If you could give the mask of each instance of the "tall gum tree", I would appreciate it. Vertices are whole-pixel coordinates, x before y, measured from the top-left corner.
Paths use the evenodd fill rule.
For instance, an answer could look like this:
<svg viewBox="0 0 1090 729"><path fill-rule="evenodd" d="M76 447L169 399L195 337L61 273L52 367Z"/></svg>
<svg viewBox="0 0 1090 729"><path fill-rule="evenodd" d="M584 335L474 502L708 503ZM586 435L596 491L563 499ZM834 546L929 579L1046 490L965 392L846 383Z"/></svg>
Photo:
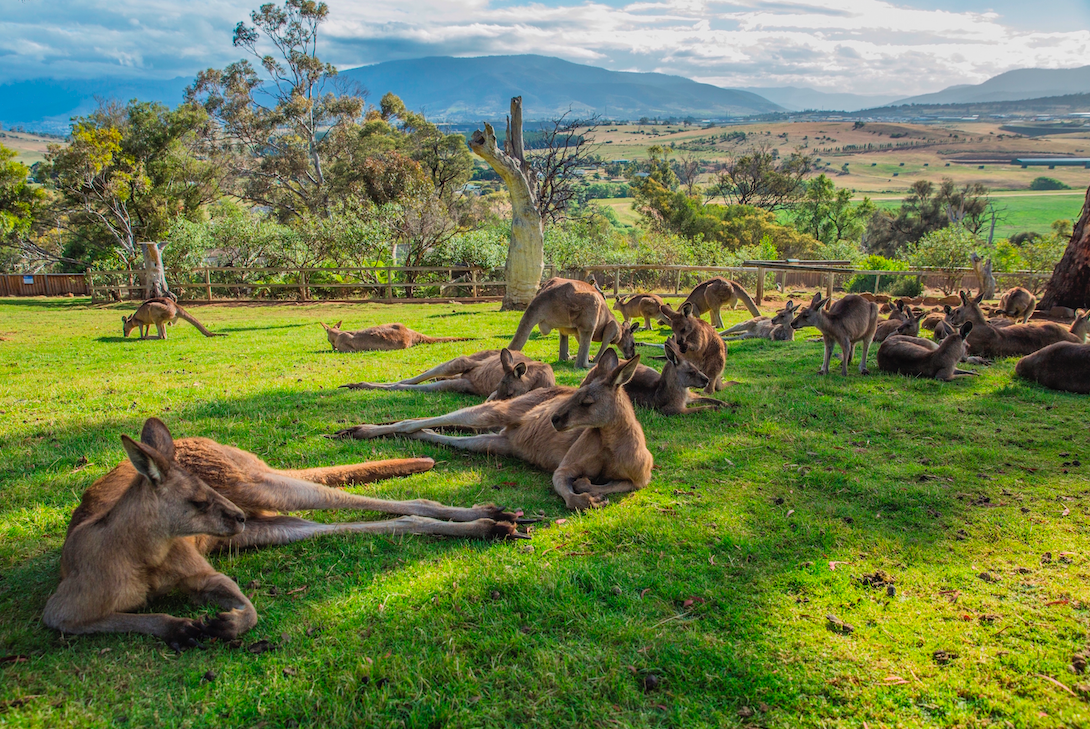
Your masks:
<svg viewBox="0 0 1090 729"><path fill-rule="evenodd" d="M522 97L513 97L511 103L503 151L499 149L493 127L486 122L483 130L475 130L469 142L471 150L486 161L503 180L508 190L512 206L512 222L509 249L505 265L506 293L500 310L524 310L532 300L538 289L544 268L544 230L537 175L525 155L522 125Z"/></svg>

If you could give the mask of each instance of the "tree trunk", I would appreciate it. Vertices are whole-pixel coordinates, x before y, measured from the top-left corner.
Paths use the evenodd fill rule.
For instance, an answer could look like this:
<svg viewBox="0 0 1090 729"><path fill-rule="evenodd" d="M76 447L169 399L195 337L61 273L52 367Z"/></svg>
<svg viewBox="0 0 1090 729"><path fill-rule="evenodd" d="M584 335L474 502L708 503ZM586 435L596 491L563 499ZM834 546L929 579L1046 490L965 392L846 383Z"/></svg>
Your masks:
<svg viewBox="0 0 1090 729"><path fill-rule="evenodd" d="M174 298L171 294L165 279L165 271L162 259L162 251L166 246L166 242L142 242L138 245L143 249L145 289L145 299L167 297Z"/></svg>
<svg viewBox="0 0 1090 729"><path fill-rule="evenodd" d="M486 122L484 131L476 130L470 140L469 145L473 152L484 159L500 175L508 189L513 211L510 241L505 274L507 285L501 310L525 310L537 292L544 268L543 241L543 221L538 205L536 180L524 154L522 134L522 117L521 96L511 99L511 115L508 120L508 127L504 151L498 150L494 129Z"/></svg>
<svg viewBox="0 0 1090 729"><path fill-rule="evenodd" d="M1058 306L1074 309L1090 308L1090 189L1089 187L1080 217L1075 226L1066 251L1054 269L1038 309L1046 313L1052 308Z"/></svg>
<svg viewBox="0 0 1090 729"><path fill-rule="evenodd" d="M994 299L997 285L995 278L992 272L992 259L983 260L977 253L973 252L971 255L971 264L978 280L978 284L979 292L983 293L983 299L988 300Z"/></svg>

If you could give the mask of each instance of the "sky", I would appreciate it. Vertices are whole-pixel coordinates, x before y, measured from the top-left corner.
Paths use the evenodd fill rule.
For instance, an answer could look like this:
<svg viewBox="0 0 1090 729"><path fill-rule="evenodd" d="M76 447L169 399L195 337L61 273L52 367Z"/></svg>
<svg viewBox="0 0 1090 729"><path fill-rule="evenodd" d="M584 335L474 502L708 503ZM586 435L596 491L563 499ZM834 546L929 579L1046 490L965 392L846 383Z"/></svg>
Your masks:
<svg viewBox="0 0 1090 729"><path fill-rule="evenodd" d="M620 71L652 71L676 74L721 86L808 86L824 91L905 96L936 91L951 85L978 83L1007 70L1029 67L1074 67L1090 63L1090 0L718 0L367 0L331 0L329 19L321 29L319 56L342 69L394 59L442 55L472 56L536 53ZM242 56L231 44L232 28L259 4L255 0L0 0L0 83L37 78L130 77L151 79L193 75L200 69L223 66Z"/></svg>

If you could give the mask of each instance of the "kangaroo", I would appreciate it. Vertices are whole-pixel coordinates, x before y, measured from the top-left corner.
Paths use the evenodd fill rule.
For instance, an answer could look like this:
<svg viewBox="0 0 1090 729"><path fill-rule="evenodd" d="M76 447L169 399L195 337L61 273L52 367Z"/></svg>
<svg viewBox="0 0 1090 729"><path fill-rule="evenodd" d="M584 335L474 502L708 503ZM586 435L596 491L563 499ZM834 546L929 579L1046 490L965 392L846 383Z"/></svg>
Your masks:
<svg viewBox="0 0 1090 729"><path fill-rule="evenodd" d="M653 294L642 293L632 295L626 299L619 296L614 303L612 309L621 313L626 325L633 319L643 318L646 329L650 330L652 318L661 321L659 308L664 302L660 296Z"/></svg>
<svg viewBox="0 0 1090 729"><path fill-rule="evenodd" d="M869 374L866 364L868 352L877 328L877 305L857 295L848 295L830 307L831 299L823 299L820 291L809 305L792 321L792 327L797 330L807 326L814 326L821 332L824 344L824 360L818 374L827 375L834 345L839 343L842 354L842 375L846 377L856 342L862 342L862 355L859 368L861 374Z"/></svg>
<svg viewBox="0 0 1090 729"><path fill-rule="evenodd" d="M404 434L416 439L482 453L514 456L552 473L553 488L570 510L581 510L600 507L607 503L609 494L629 492L643 488L650 480L653 458L646 446L644 435L623 387L634 375L640 363L638 355L576 388L564 387L540 389L511 400L487 403L459 410L437 417L408 420L386 425L360 425L339 431L336 436L365 439L394 434ZM469 436L446 436L431 430L443 426L483 429L502 428L501 432Z"/></svg>
<svg viewBox="0 0 1090 729"><path fill-rule="evenodd" d="M956 326L970 320L975 325L967 339L969 353L993 359L1027 355L1056 342L1063 341L1081 343L1085 341L1088 328L1088 312L1079 315L1068 330L1054 323L1046 323L1041 325L1015 324L999 328L987 324L980 306L980 296L973 299L964 291L960 291L962 305L950 311L950 322Z"/></svg>
<svg viewBox="0 0 1090 729"><path fill-rule="evenodd" d="M400 323L384 324L356 331L341 331L342 320L331 326L319 322L326 332L328 340L334 352L386 351L407 349L417 344L426 344L446 342L469 341L470 338L456 337L429 337L406 327Z"/></svg>
<svg viewBox="0 0 1090 729"><path fill-rule="evenodd" d="M214 550L285 544L323 534L352 532L378 534L434 534L469 537L524 537L515 531L516 516L489 504L459 509L424 500L388 501L344 492L325 485L358 483L428 471L435 463L429 458L399 459L314 469L274 470L253 454L203 438L174 439L163 422L152 417L145 422L139 441L121 436L128 459L90 486L72 516L62 551L60 584L45 606L43 621L47 626L66 633L133 632L155 635L177 650L195 646L202 636L231 640L256 625L257 610L230 578L214 570L203 556ZM177 589L200 601L213 603L224 610L207 622L161 614L133 614L154 598ZM318 523L278 513L287 511L348 508L404 515L400 518L378 522Z"/></svg>
<svg viewBox="0 0 1090 729"><path fill-rule="evenodd" d="M123 333L126 338L134 328L139 327L141 340L146 339L152 325L156 327L159 339L163 340L167 339L165 326L169 324L173 325L179 318L191 323L206 337L228 336L224 333L214 333L205 328L199 321L171 299L163 297L150 299L142 303L134 313L128 317L123 316Z"/></svg>
<svg viewBox="0 0 1090 729"><path fill-rule="evenodd" d="M975 372L958 369L958 365L965 353L965 338L973 328L972 322L965 322L956 333L946 338L940 345L913 336L903 335L891 336L881 344L876 355L879 369L883 371L949 381L955 377L976 375ZM915 343L916 338L927 345Z"/></svg>
<svg viewBox="0 0 1090 729"><path fill-rule="evenodd" d="M739 301L743 302L753 317L761 317L760 312L752 299L739 283L721 277L715 277L697 285L682 304L692 304L697 318L707 312L711 312L711 319L714 326L718 329L725 327L721 315L721 307L726 306L734 309Z"/></svg>
<svg viewBox="0 0 1090 729"><path fill-rule="evenodd" d="M739 341L749 339L767 339L773 341L794 341L794 330L790 325L796 311L797 305L790 299L781 311L771 318L762 316L738 324L720 333L724 341Z"/></svg>
<svg viewBox="0 0 1090 729"><path fill-rule="evenodd" d="M560 332L559 361L569 360L568 337L574 335L578 340L578 350L575 367L586 370L591 367L589 355L592 342L602 342L599 354L609 345L619 340L620 326L610 311L607 302L595 285L582 281L552 277L545 283L526 309L508 348L514 351L522 351L535 325L543 335L548 335L554 328Z"/></svg>
<svg viewBox="0 0 1090 729"><path fill-rule="evenodd" d="M665 415L685 414L724 406L725 402L712 398L697 397L688 391L690 387L705 388L709 379L692 363L681 359L672 336L664 344L666 363L661 374L654 369L640 364L632 378L624 385L625 391L634 405L659 411ZM584 379L583 385L618 365L617 354L610 348L604 352L599 362ZM699 405L690 409L689 404Z"/></svg>
<svg viewBox="0 0 1090 729"><path fill-rule="evenodd" d="M1051 389L1083 394L1090 394L1090 344L1078 344L1071 342L1057 342L1020 359L1016 365L1015 372L1019 377L1035 382Z"/></svg>
<svg viewBox="0 0 1090 729"><path fill-rule="evenodd" d="M694 305L686 301L677 312L665 304L660 307L660 312L669 320L678 351L683 358L692 363L710 380L703 391L710 395L725 388L722 378L727 352L726 345L713 326L698 317Z"/></svg>
<svg viewBox="0 0 1090 729"><path fill-rule="evenodd" d="M1037 299L1030 291L1022 287L1014 287L1005 292L1000 299L999 306L1002 314L1016 321L1021 318L1023 324L1026 324L1036 308Z"/></svg>
<svg viewBox="0 0 1090 729"><path fill-rule="evenodd" d="M358 382L339 386L348 389L436 392L462 392L498 400L509 399L538 388L556 386L553 369L547 364L533 360L519 352L503 350L486 350L470 355L455 358L413 377L392 383Z"/></svg>
<svg viewBox="0 0 1090 729"><path fill-rule="evenodd" d="M915 337L919 334L920 324L923 314L916 314L909 308L903 312L902 319L889 319L878 322L874 338L874 342L883 342L888 338L895 334Z"/></svg>

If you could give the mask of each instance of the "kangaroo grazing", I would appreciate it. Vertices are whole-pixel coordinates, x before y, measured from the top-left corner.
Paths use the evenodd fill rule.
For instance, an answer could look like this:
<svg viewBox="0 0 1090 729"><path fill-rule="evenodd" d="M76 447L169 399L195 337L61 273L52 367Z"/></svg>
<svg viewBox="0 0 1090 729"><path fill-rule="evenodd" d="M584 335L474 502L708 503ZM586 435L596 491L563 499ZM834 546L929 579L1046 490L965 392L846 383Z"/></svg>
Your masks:
<svg viewBox="0 0 1090 729"><path fill-rule="evenodd" d="M1037 300L1034 294L1022 287L1014 287L1005 292L1000 298L999 305L1003 315L1007 316L1016 321L1021 318L1023 324L1027 323L1036 308Z"/></svg>
<svg viewBox="0 0 1090 729"><path fill-rule="evenodd" d="M61 583L46 604L43 620L47 626L66 633L133 632L155 635L178 650L196 645L201 637L232 639L256 625L256 609L231 579L213 569L204 556L211 551L285 544L323 534L352 532L378 534L432 534L469 537L525 537L515 531L516 516L489 504L459 509L424 500L389 501L343 492L325 484L353 484L428 471L435 463L429 458L399 459L304 470L275 470L251 453L203 438L173 439L167 427L155 417L146 421L139 442L121 436L128 459L90 486L72 515L61 557ZM198 601L212 603L224 610L207 622L161 614L133 614L154 598L177 589ZM319 523L279 514L283 512L316 509L359 509L407 516L377 522Z"/></svg>
<svg viewBox="0 0 1090 729"><path fill-rule="evenodd" d="M575 366L582 369L590 368L590 348L592 342L602 342L599 354L609 345L619 340L621 330L604 297L594 285L583 281L559 278L551 278L545 283L526 309L508 348L515 351L522 351L535 325L543 335L548 335L554 328L560 332L559 361L569 360L568 337L574 335L578 339L578 350Z"/></svg>
<svg viewBox="0 0 1090 729"><path fill-rule="evenodd" d="M726 404L718 399L694 396L688 388L705 388L709 379L692 363L682 359L671 335L664 344L666 363L661 374L649 366L639 365L632 379L624 385L625 391L634 405L659 411L665 415L672 415L696 412L712 408L722 407ZM617 354L610 348L604 352L599 362L584 379L583 384L618 366ZM698 406L689 408L692 403Z"/></svg>
<svg viewBox="0 0 1090 729"><path fill-rule="evenodd" d="M967 339L969 353L993 359L1027 355L1056 342L1063 341L1081 343L1085 341L1088 328L1088 312L1083 312L1067 330L1055 323L1046 323L1041 325L1015 324L999 328L988 325L980 305L981 297L972 298L964 291L960 291L962 304L950 312L950 322L956 326L970 320L974 326Z"/></svg>
<svg viewBox="0 0 1090 729"><path fill-rule="evenodd" d="M1020 359L1016 365L1015 372L1019 377L1035 382L1051 389L1083 394L1090 394L1090 344L1079 344L1071 342L1057 342Z"/></svg>
<svg viewBox="0 0 1090 729"><path fill-rule="evenodd" d="M949 381L958 376L969 376L977 374L971 371L962 370L957 367L965 353L965 338L974 326L971 322L965 322L957 332L943 340L940 346L914 336L900 335L890 336L880 346L877 353L877 362L880 370L894 373ZM913 341L928 342L927 346Z"/></svg>
<svg viewBox="0 0 1090 729"><path fill-rule="evenodd" d="M916 314L909 308L904 310L901 319L889 319L878 322L874 338L874 342L882 342L895 334L915 337L919 334L920 324L923 314Z"/></svg>
<svg viewBox="0 0 1090 729"><path fill-rule="evenodd" d="M486 397L490 400L503 400L512 398L538 388L556 386L553 369L547 364L533 360L519 352L503 350L486 350L473 354L452 359L413 377L392 383L359 382L340 386L347 389L435 392L461 392Z"/></svg>
<svg viewBox="0 0 1090 729"><path fill-rule="evenodd" d="M629 323L632 319L644 318L646 329L650 330L652 319L660 320L659 307L664 303L661 297L654 294L641 293L630 296L626 299L619 296L614 303L612 309L621 313L625 324Z"/></svg>
<svg viewBox="0 0 1090 729"><path fill-rule="evenodd" d="M384 324L356 331L341 331L342 320L331 326L319 322L325 330L329 342L334 352L386 351L406 349L418 344L426 344L446 342L467 341L471 338L457 337L429 337L406 327L400 323Z"/></svg>
<svg viewBox="0 0 1090 729"><path fill-rule="evenodd" d="M610 494L630 492L645 487L650 480L653 458L646 446L643 432L623 387L634 375L639 365L638 355L612 369L601 369L599 375L576 388L564 387L540 389L511 400L487 403L459 410L437 417L407 420L387 425L360 425L340 431L336 436L365 439L394 434L403 434L416 439L482 453L514 456L552 473L553 487L569 509L578 510L600 507L606 503ZM446 436L431 429L443 426L483 429L502 428L499 432L469 436Z"/></svg>
<svg viewBox="0 0 1090 729"><path fill-rule="evenodd" d="M725 306L734 309L740 300L754 317L761 317L760 312L752 299L741 285L734 281L719 277L715 277L697 285L681 305L692 304L697 318L707 312L711 312L711 319L714 326L719 330L725 326L721 316L721 308Z"/></svg>
<svg viewBox="0 0 1090 729"><path fill-rule="evenodd" d="M677 312L667 305L660 306L660 311L669 320L677 348L682 358L694 364L710 380L703 392L709 395L725 388L722 378L724 370L727 350L726 345L713 326L698 317L692 304L686 301Z"/></svg>
<svg viewBox="0 0 1090 729"><path fill-rule="evenodd" d="M762 316L738 324L720 333L724 341L739 341L749 339L767 339L773 341L794 341L794 330L791 326L791 322L794 317L797 305L790 299L783 309L771 318Z"/></svg>
<svg viewBox="0 0 1090 729"><path fill-rule="evenodd" d="M814 326L821 332L824 344L824 358L819 374L827 376L834 345L839 344L842 352L842 375L846 376L856 342L862 342L862 354L859 368L860 374L868 374L866 363L869 348L877 328L877 305L857 295L848 295L830 306L831 299L823 299L820 291L808 306L792 321L792 328L799 329L808 326Z"/></svg>
<svg viewBox="0 0 1090 729"><path fill-rule="evenodd" d="M147 335L153 325L156 327L159 339L163 340L167 339L165 326L169 324L173 325L179 318L191 323L206 337L228 336L224 333L214 333L205 328L200 322L170 298L163 297L146 300L130 317L123 316L123 333L126 338L134 328L139 327L141 340L147 339Z"/></svg>

